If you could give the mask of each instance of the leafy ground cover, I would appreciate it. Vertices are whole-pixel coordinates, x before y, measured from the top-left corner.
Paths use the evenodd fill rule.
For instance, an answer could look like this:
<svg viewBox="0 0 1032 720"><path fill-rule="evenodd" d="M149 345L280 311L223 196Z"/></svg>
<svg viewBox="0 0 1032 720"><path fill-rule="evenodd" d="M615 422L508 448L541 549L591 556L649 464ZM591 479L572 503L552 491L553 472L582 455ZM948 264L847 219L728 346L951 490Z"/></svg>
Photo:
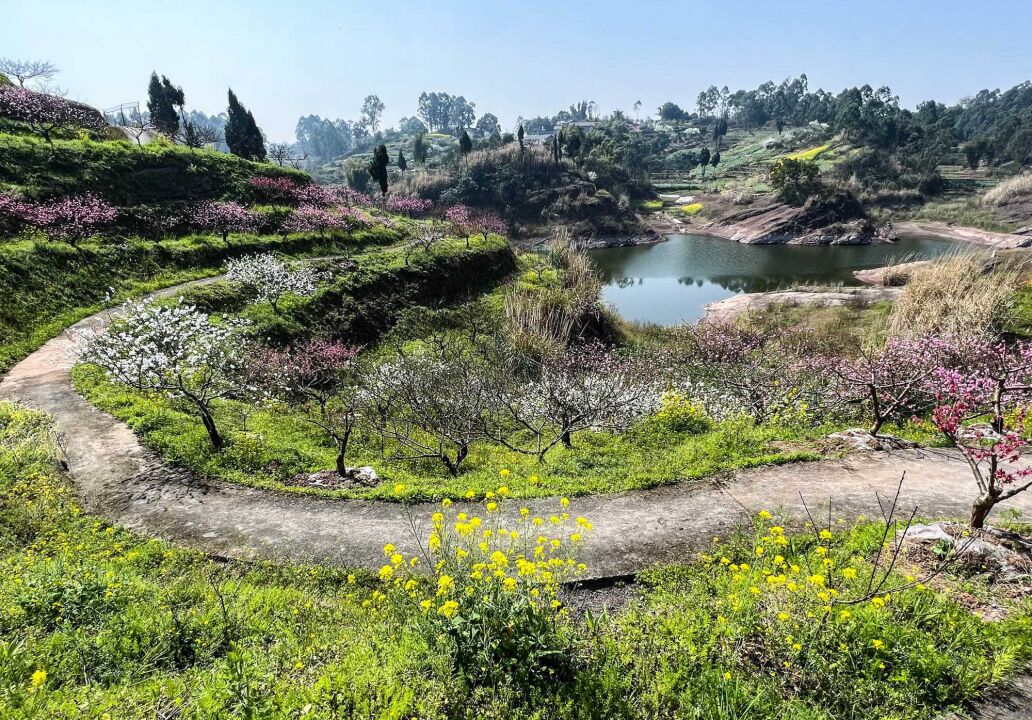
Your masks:
<svg viewBox="0 0 1032 720"><path fill-rule="evenodd" d="M771 718L927 718L990 690L1032 654L1029 601L1010 600L977 576L956 576L921 585L911 566L885 576L874 563L884 532L875 524L802 535L786 533L764 512L753 530L709 548L696 559L646 574L627 607L596 615L541 600L553 581L541 577L552 562L539 559L534 548L552 545L529 539L522 545L494 521L490 504L478 517L458 518L443 504L429 554L449 552L443 568L434 571L387 546L380 576L326 567L219 562L128 532L82 512L54 464L51 432L45 415L0 403L0 704L9 718L425 717L632 718L670 717ZM976 589L1002 609L1003 620L986 622L962 606L960 590ZM590 532L590 517L557 538L575 557L579 534ZM491 528L488 558L476 546ZM463 547L485 566L464 565ZM549 538L557 527L546 519L541 526ZM866 590L872 575L878 582L876 594Z"/></svg>

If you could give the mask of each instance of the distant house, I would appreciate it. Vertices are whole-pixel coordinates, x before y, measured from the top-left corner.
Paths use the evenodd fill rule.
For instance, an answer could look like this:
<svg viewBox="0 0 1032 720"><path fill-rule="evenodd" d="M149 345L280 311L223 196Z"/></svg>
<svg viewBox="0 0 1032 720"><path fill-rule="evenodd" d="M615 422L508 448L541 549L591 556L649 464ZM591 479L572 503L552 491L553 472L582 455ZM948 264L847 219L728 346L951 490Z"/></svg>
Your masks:
<svg viewBox="0 0 1032 720"><path fill-rule="evenodd" d="M558 132L565 128L574 127L580 129L583 133L599 125L601 123L596 120L577 120L575 121L561 121L555 126L554 131Z"/></svg>
<svg viewBox="0 0 1032 720"><path fill-rule="evenodd" d="M525 135L524 140L528 145L547 145L553 143L554 133L547 133L543 134L529 134Z"/></svg>

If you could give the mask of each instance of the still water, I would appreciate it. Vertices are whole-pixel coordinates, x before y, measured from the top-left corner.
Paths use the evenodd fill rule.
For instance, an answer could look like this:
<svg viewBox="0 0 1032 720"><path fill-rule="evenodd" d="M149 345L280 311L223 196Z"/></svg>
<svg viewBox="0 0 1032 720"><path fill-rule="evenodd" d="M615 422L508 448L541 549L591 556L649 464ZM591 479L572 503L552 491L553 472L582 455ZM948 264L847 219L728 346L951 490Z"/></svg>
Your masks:
<svg viewBox="0 0 1032 720"><path fill-rule="evenodd" d="M588 251L604 283L604 298L620 315L629 320L667 325L696 321L705 315L705 305L740 293L770 291L804 285L859 285L852 274L854 270L878 267L903 259L921 259L937 257L957 250L957 243L931 238L903 238L894 244L845 246L748 245L702 235L671 235L667 242L651 245L610 248Z"/></svg>

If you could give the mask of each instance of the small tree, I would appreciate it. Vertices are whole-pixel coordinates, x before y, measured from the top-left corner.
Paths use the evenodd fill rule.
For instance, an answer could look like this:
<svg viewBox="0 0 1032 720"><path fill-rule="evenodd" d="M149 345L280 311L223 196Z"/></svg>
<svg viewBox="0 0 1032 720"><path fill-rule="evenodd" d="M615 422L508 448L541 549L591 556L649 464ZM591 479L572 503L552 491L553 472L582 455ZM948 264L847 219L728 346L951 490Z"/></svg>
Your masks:
<svg viewBox="0 0 1032 720"><path fill-rule="evenodd" d="M476 232L473 224L474 216L473 212L469 207L459 204L448 208L445 214L445 218L451 225L456 234L465 238L466 242L466 247L470 248L470 236Z"/></svg>
<svg viewBox="0 0 1032 720"><path fill-rule="evenodd" d="M0 73L17 80L20 87L24 88L26 81L35 80L45 82L54 78L58 71L57 66L47 61L21 61L8 58L0 58Z"/></svg>
<svg viewBox="0 0 1032 720"><path fill-rule="evenodd" d="M218 324L211 323L207 317L192 306L180 304L171 307L141 302L128 304L107 330L88 338L82 355L83 359L100 367L112 380L139 392L153 392L189 401L197 409L214 450L221 450L225 444L214 420L212 402L240 391L238 377L246 360L247 344L242 331L246 323L228 318Z"/></svg>
<svg viewBox="0 0 1032 720"><path fill-rule="evenodd" d="M716 168L720 162L721 158L721 153L718 151L711 156L710 160L710 164L714 169L714 174Z"/></svg>
<svg viewBox="0 0 1032 720"><path fill-rule="evenodd" d="M254 119L253 114L242 105L233 91L229 88L228 95L227 121L225 127L225 140L232 154L251 160L263 161L267 158L264 138Z"/></svg>
<svg viewBox="0 0 1032 720"><path fill-rule="evenodd" d="M313 232L323 236L328 230L341 229L345 227L340 217L317 205L306 203L293 210L283 223L283 229L288 232Z"/></svg>
<svg viewBox="0 0 1032 720"><path fill-rule="evenodd" d="M938 369L932 381L937 405L932 413L933 422L946 438L958 447L966 459L980 492L972 506L970 523L973 528L982 528L988 515L996 505L1032 487L1032 467L1019 465L1022 451L1027 445L1029 404L1032 399L1032 343L1024 341L1010 347L1001 341L988 345L970 370ZM984 422L969 424L984 417Z"/></svg>
<svg viewBox="0 0 1032 720"><path fill-rule="evenodd" d="M709 149L704 147L699 153L698 158L702 171L702 177L705 178L706 167L709 163L710 159L710 153Z"/></svg>
<svg viewBox="0 0 1032 720"><path fill-rule="evenodd" d="M425 164L427 160L427 148L424 134L419 132L415 137L413 144L413 157L416 162L421 164Z"/></svg>
<svg viewBox="0 0 1032 720"><path fill-rule="evenodd" d="M654 381L655 374L641 357L622 357L600 344L590 344L547 356L541 361L535 378L525 383L515 383L508 379L516 373L499 362L494 363L498 375L494 382L485 383L486 390L495 392L491 405L494 411L483 415L485 434L514 451L535 456L542 462L550 450L560 444L573 448L572 436L576 432L586 430L622 431L657 407L660 394ZM530 446L513 440L527 434L531 439Z"/></svg>
<svg viewBox="0 0 1032 720"><path fill-rule="evenodd" d="M516 137L518 141L521 156L525 149L524 137L525 139L525 132L523 124L520 124L518 128Z"/></svg>
<svg viewBox="0 0 1032 720"><path fill-rule="evenodd" d="M359 349L336 341L311 340L288 350L267 349L255 355L255 361L261 365L270 379L274 397L291 405L300 404L304 410L306 420L326 433L336 448L335 468L342 478L349 475L345 460L350 441L358 421L355 386L348 382L348 375Z"/></svg>
<svg viewBox="0 0 1032 720"><path fill-rule="evenodd" d="M819 169L815 162L788 158L782 158L773 164L770 171L771 185L778 194L779 199L790 204L801 205L812 195L818 192L821 186Z"/></svg>
<svg viewBox="0 0 1032 720"><path fill-rule="evenodd" d="M457 476L473 442L483 437L481 418L489 406L489 397L482 380L482 369L467 350L448 343L440 343L419 353L404 355L371 369L361 380L360 403L363 417L378 431L385 454L388 441L395 446L388 457L397 460L434 459L440 461L451 475Z"/></svg>
<svg viewBox="0 0 1032 720"><path fill-rule="evenodd" d="M269 302L274 311L278 312L278 303L283 296L289 294L303 297L313 295L320 277L319 273L309 266L292 267L271 253L246 256L228 261L226 278L240 284L252 293L258 302Z"/></svg>
<svg viewBox="0 0 1032 720"><path fill-rule="evenodd" d="M722 117L715 122L713 130L713 136L715 144L715 149L718 155L719 154L722 139L726 136L728 129L728 123L726 118Z"/></svg>
<svg viewBox="0 0 1032 720"><path fill-rule="evenodd" d="M80 240L94 234L101 228L111 224L118 216L118 210L102 199L92 194L84 194L64 197L40 203L22 202L18 205L21 221L38 230L52 237L61 238L75 245Z"/></svg>
<svg viewBox="0 0 1032 720"><path fill-rule="evenodd" d="M460 154L464 159L469 155L473 148L472 140L466 130L463 130L461 137L460 135L459 146Z"/></svg>
<svg viewBox="0 0 1032 720"><path fill-rule="evenodd" d="M397 158L396 163L401 172L404 173L407 169L407 162L403 152L403 148L399 148L398 154Z"/></svg>
<svg viewBox="0 0 1032 720"><path fill-rule="evenodd" d="M223 241L228 242L229 233L237 233L254 232L258 226L258 216L239 203L206 201L195 205L190 212L190 220L191 224L203 231L220 233Z"/></svg>
<svg viewBox="0 0 1032 720"><path fill-rule="evenodd" d="M107 125L102 115L92 108L66 100L60 97L13 86L0 86L0 117L6 118L26 123L51 145L53 133L59 130L72 130L85 129L99 132L105 129Z"/></svg>
<svg viewBox="0 0 1032 720"><path fill-rule="evenodd" d="M882 347L875 349L860 348L853 358L834 357L828 360L817 359L813 372L829 374L834 380L834 390L840 402L863 406L871 419L869 432L876 437L886 422L900 422L930 409L935 401L929 382L933 375L946 367L957 368L965 364L965 342L936 336L925 336L917 338L890 338Z"/></svg>
<svg viewBox="0 0 1032 720"><path fill-rule="evenodd" d="M385 145L381 144L374 150L373 158L368 168L368 172L379 185L382 197L386 196L388 189L388 173L389 157L387 149Z"/></svg>

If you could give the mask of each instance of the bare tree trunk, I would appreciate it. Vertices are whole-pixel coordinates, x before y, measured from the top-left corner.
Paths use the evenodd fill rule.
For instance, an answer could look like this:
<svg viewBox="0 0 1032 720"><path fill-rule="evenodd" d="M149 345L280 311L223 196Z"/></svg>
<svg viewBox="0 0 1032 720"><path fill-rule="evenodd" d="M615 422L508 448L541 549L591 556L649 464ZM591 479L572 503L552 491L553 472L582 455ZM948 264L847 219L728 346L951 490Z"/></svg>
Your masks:
<svg viewBox="0 0 1032 720"><path fill-rule="evenodd" d="M217 428L210 411L205 404L195 400L199 408L202 421L207 432L213 448L217 451L221 451L224 447L225 443Z"/></svg>
<svg viewBox="0 0 1032 720"><path fill-rule="evenodd" d="M996 503L996 499L988 495L984 495L979 497L973 505L971 510L970 521L970 527L973 529L980 529L984 527L985 521Z"/></svg>

